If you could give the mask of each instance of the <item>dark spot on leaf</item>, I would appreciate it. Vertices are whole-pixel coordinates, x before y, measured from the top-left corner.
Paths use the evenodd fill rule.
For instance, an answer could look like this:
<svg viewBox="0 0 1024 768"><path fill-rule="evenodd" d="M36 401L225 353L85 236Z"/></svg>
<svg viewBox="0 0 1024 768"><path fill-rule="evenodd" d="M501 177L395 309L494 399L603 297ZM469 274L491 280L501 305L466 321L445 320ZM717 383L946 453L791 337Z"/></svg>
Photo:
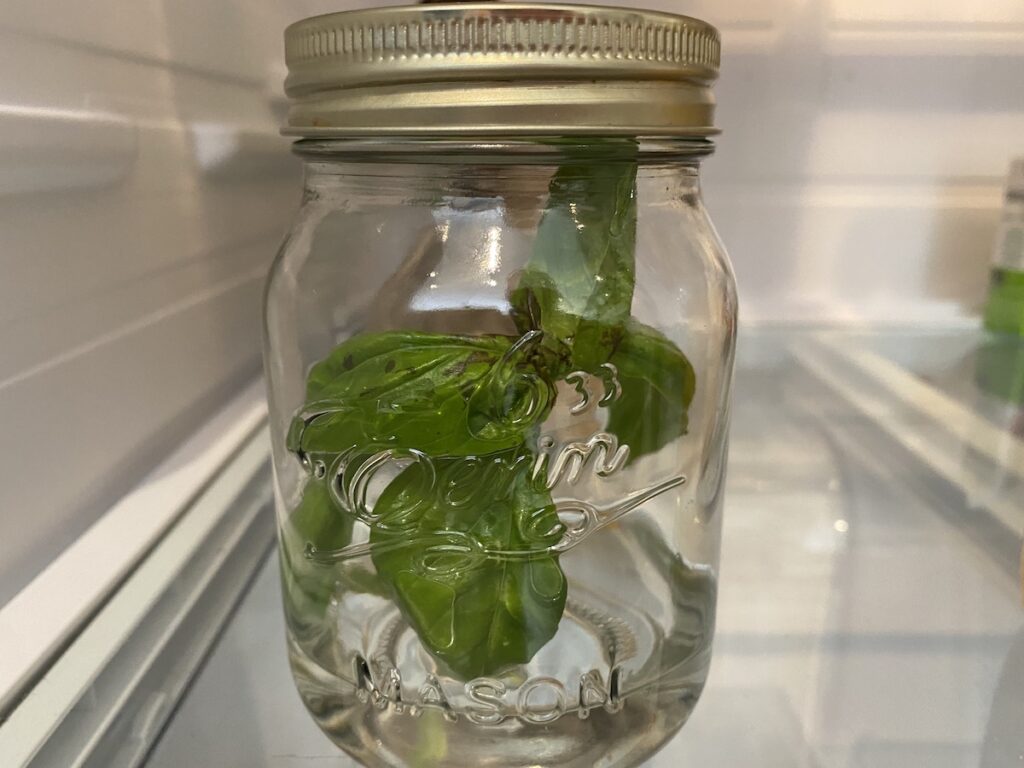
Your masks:
<svg viewBox="0 0 1024 768"><path fill-rule="evenodd" d="M443 370L443 375L451 377L457 377L463 374L468 366L468 358L457 362Z"/></svg>
<svg viewBox="0 0 1024 768"><path fill-rule="evenodd" d="M394 359L389 359L386 364L384 369L387 374L394 370L396 363Z"/></svg>
<svg viewBox="0 0 1024 768"><path fill-rule="evenodd" d="M354 362L351 353L344 358L343 363L343 368L346 370L351 370L354 366Z"/></svg>

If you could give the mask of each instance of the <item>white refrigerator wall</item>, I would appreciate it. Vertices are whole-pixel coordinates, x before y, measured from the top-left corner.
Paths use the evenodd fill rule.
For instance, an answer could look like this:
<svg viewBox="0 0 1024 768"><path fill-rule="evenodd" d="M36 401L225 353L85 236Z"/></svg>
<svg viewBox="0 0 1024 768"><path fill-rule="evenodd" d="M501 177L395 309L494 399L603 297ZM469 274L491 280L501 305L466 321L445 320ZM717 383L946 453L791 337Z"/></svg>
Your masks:
<svg viewBox="0 0 1024 768"><path fill-rule="evenodd" d="M262 279L300 195L299 167L277 132L282 101L281 31L285 24L319 8L269 2L186 0L48 0L0 4L0 298L0 605L12 595L258 370Z"/></svg>
<svg viewBox="0 0 1024 768"><path fill-rule="evenodd" d="M298 166L276 133L283 111L281 30L287 23L310 14L359 6L358 2L239 0L47 0L0 4L0 528L0 605L258 369L261 279L299 198ZM1007 161L1024 150L1024 6L1019 0L692 0L631 3L701 16L722 29L725 55L719 87L720 152L706 165L706 200L735 261L746 322L942 322L974 312L982 298Z"/></svg>

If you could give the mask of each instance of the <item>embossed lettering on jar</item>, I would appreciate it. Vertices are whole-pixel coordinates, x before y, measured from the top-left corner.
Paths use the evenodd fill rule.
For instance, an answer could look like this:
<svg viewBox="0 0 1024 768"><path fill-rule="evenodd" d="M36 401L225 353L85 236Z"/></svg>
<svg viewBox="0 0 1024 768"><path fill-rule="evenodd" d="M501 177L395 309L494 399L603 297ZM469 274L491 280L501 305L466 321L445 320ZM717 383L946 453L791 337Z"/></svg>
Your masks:
<svg viewBox="0 0 1024 768"><path fill-rule="evenodd" d="M701 21L672 15L582 6L459 4L391 8L328 15L297 23L286 32L290 132L305 169L303 204L270 274L266 297L266 353L284 602L291 665L301 697L321 728L344 750L368 766L633 766L653 754L687 721L706 680L712 642L736 307L731 269L701 201L699 167L713 147L711 83L718 72L718 33Z"/></svg>

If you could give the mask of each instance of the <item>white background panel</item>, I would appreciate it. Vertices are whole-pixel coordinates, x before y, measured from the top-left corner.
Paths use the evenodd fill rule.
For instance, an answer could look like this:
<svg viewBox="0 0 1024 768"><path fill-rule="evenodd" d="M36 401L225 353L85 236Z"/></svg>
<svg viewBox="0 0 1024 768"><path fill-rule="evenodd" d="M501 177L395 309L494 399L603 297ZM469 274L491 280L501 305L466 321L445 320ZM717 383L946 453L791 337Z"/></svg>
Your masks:
<svg viewBox="0 0 1024 768"><path fill-rule="evenodd" d="M1024 6L1016 0L987 0L977 3L961 3L927 0L832 0L830 7L832 17L839 23L885 25L909 25L921 27L934 27L938 25L948 25L969 28L981 25L1015 25L1024 29Z"/></svg>

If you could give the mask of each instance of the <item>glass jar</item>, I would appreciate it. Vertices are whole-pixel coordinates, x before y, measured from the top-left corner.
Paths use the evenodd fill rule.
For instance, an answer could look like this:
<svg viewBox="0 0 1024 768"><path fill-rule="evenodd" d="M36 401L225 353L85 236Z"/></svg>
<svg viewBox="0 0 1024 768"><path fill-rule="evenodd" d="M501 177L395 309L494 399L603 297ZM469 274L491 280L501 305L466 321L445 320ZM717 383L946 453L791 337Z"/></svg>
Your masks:
<svg viewBox="0 0 1024 768"><path fill-rule="evenodd" d="M653 753L687 720L705 683L710 659L736 311L732 271L700 199L699 163L710 151L710 83L717 69L717 33L696 19L603 8L481 5L415 7L335 14L296 24L288 30L290 122L306 170L303 204L270 274L266 296L266 353L283 587L290 659L300 695L321 728L354 758L369 766L631 766ZM650 39L645 58L611 55L636 49ZM564 98L553 102L548 87L555 80ZM566 103L582 106L567 125Z"/></svg>

